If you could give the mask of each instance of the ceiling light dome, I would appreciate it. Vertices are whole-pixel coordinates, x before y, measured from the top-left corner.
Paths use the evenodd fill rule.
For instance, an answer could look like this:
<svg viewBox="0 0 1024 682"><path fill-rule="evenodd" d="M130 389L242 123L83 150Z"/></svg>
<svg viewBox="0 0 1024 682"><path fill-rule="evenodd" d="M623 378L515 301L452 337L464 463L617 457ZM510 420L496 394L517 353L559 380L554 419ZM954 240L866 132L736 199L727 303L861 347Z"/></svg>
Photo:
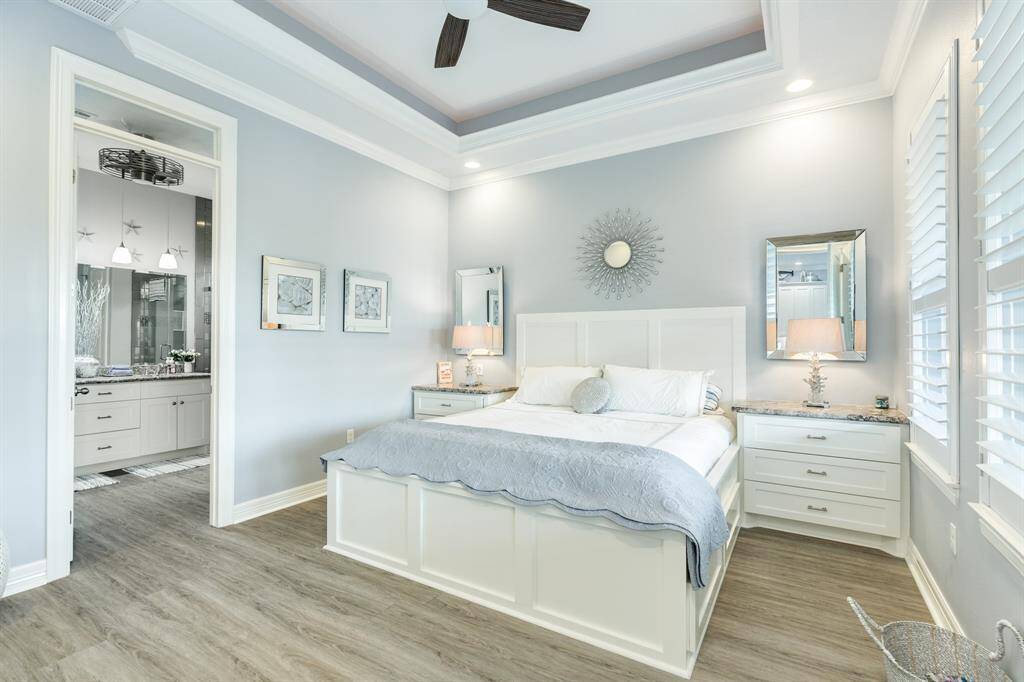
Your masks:
<svg viewBox="0 0 1024 682"><path fill-rule="evenodd" d="M448 13L458 18L466 20L472 20L480 17L487 11L487 0L445 0L445 5Z"/></svg>

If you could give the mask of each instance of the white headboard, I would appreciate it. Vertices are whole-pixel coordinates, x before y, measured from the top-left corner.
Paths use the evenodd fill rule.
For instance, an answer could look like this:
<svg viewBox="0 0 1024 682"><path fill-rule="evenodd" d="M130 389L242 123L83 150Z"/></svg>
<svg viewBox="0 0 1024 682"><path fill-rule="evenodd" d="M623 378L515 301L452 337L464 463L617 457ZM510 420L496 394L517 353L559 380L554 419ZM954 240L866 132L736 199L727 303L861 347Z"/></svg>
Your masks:
<svg viewBox="0 0 1024 682"><path fill-rule="evenodd" d="M642 310L523 314L516 315L516 376L517 382L526 366L600 366L608 364L659 369L712 369L715 373L711 381L724 389L723 406L746 397L746 312L743 306Z"/></svg>

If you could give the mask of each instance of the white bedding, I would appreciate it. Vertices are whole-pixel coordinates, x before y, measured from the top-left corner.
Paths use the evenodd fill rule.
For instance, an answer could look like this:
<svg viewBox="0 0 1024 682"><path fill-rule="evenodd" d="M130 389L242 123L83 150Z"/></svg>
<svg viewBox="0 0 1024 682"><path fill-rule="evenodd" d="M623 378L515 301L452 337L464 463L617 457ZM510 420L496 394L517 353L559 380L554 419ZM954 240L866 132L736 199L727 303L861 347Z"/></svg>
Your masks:
<svg viewBox="0 0 1024 682"><path fill-rule="evenodd" d="M578 414L569 407L560 406L530 405L510 400L487 408L436 418L440 422L585 441L622 443L652 447L662 450L680 459L704 476L708 474L734 438L734 427L727 417L719 415L706 415L695 417L682 417L618 411L612 411L598 414Z"/></svg>

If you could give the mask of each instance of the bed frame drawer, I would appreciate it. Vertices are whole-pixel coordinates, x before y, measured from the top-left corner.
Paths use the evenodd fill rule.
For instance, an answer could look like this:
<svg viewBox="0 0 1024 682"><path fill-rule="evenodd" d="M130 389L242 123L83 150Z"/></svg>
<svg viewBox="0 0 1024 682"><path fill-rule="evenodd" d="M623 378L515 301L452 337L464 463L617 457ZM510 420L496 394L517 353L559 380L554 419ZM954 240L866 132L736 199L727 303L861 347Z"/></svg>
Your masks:
<svg viewBox="0 0 1024 682"><path fill-rule="evenodd" d="M823 419L752 415L744 420L743 442L745 447L885 462L900 463L900 430L898 426L880 424Z"/></svg>
<svg viewBox="0 0 1024 682"><path fill-rule="evenodd" d="M899 465L891 463L766 450L754 448L744 448L744 466L745 478L756 481L894 500L900 500L900 478Z"/></svg>
<svg viewBox="0 0 1024 682"><path fill-rule="evenodd" d="M899 503L895 501L779 485L748 480L744 484L744 505L748 513L758 514L829 526L889 537L898 537L900 533L900 514Z"/></svg>

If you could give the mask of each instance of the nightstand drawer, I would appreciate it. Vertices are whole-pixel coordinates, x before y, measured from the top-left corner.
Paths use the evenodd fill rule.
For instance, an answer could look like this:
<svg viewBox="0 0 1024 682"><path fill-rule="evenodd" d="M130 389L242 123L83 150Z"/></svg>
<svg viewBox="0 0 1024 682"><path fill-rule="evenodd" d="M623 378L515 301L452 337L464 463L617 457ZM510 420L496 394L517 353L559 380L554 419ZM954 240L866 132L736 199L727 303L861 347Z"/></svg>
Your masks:
<svg viewBox="0 0 1024 682"><path fill-rule="evenodd" d="M766 450L744 447L744 476L749 480L894 500L900 500L900 473L898 464L797 453Z"/></svg>
<svg viewBox="0 0 1024 682"><path fill-rule="evenodd" d="M748 513L765 515L891 537L898 537L900 533L900 518L899 503L895 501L750 481L745 481L744 486L744 506Z"/></svg>
<svg viewBox="0 0 1024 682"><path fill-rule="evenodd" d="M138 457L140 452L140 433L137 428L128 430L75 437L74 461L75 466L79 467Z"/></svg>
<svg viewBox="0 0 1024 682"><path fill-rule="evenodd" d="M415 413L420 414L438 416L442 416L475 409L483 408L483 399L479 396L448 394L415 393Z"/></svg>
<svg viewBox="0 0 1024 682"><path fill-rule="evenodd" d="M125 382L127 383L97 384L89 384L76 387L76 391L82 391L75 398L75 405L81 405L108 402L138 400L140 396L140 384L136 382Z"/></svg>
<svg viewBox="0 0 1024 682"><path fill-rule="evenodd" d="M78 436L120 430L138 428L140 423L140 401L136 400L84 405L75 408L75 435Z"/></svg>
<svg viewBox="0 0 1024 682"><path fill-rule="evenodd" d="M794 452L896 463L900 461L900 430L897 426L836 420L756 415L751 415L744 420L743 442L746 447L788 452Z"/></svg>

